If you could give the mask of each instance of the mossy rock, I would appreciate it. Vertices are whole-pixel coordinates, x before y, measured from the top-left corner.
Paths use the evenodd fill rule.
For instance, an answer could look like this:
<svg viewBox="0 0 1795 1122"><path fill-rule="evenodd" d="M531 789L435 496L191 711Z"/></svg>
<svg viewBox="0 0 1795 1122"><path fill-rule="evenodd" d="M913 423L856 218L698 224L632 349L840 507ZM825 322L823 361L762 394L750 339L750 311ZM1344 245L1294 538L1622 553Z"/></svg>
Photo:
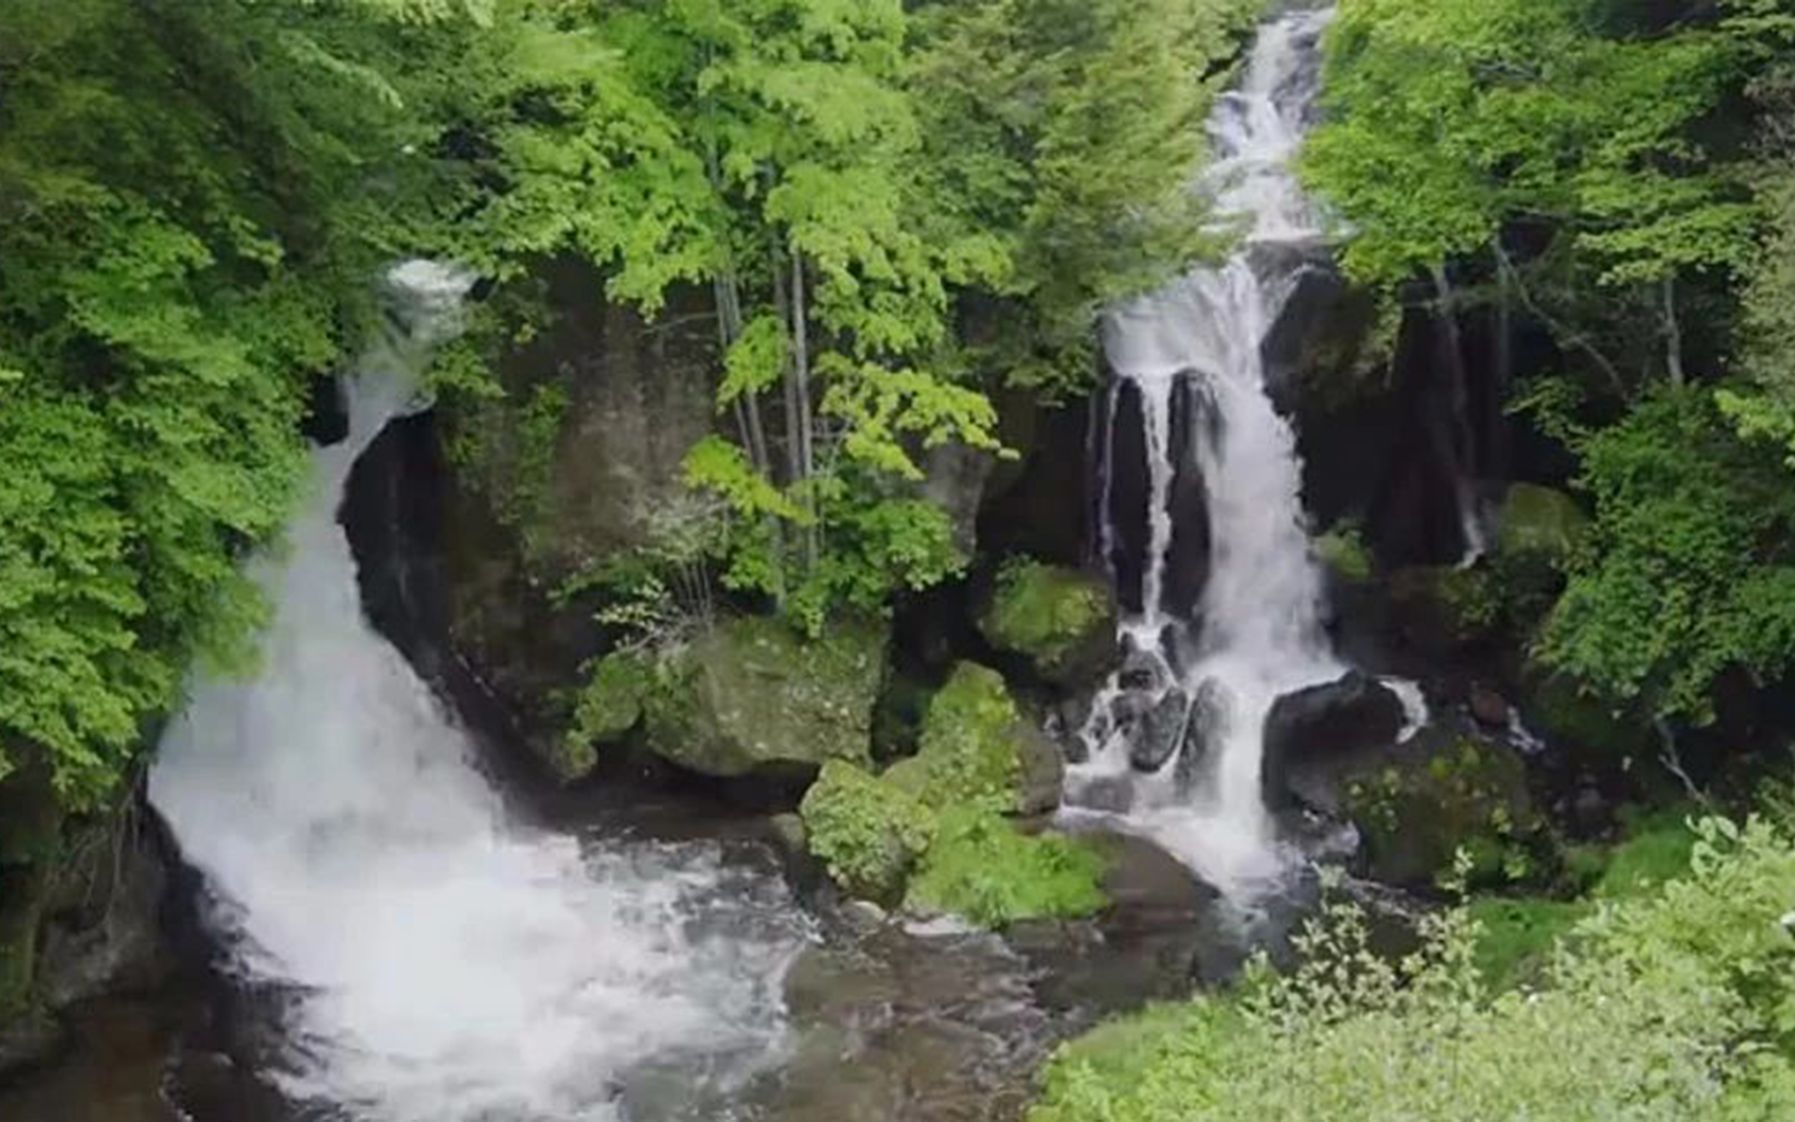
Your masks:
<svg viewBox="0 0 1795 1122"><path fill-rule="evenodd" d="M1501 512L1498 544L1503 553L1517 555L1531 555L1554 559L1566 556L1579 544L1589 528L1589 518L1571 496L1554 489L1529 483L1516 483L1509 486Z"/></svg>
<svg viewBox="0 0 1795 1122"><path fill-rule="evenodd" d="M1063 767L1058 748L1024 716L1002 678L995 670L972 663L960 663L929 703L916 756L891 768L893 778L933 810L977 802L1005 813L1030 814L1051 810L1057 803Z"/></svg>
<svg viewBox="0 0 1795 1122"><path fill-rule="evenodd" d="M997 649L1026 658L1044 681L1069 688L1090 684L1103 677L1117 657L1115 605L1108 586L1103 581L1076 570L1029 561L1006 564L976 621L982 634Z"/></svg>
<svg viewBox="0 0 1795 1122"><path fill-rule="evenodd" d="M854 764L843 761L825 762L819 777L806 794L800 807L804 838L811 853L825 863L836 883L852 895L887 903L899 899L912 866L929 845L935 829L934 816L910 793Z"/></svg>
<svg viewBox="0 0 1795 1122"><path fill-rule="evenodd" d="M1420 650L1442 654L1493 635L1500 626L1502 618L1501 593L1487 570L1478 567L1466 568L1442 566L1405 568L1392 575L1389 585L1391 604L1396 624L1407 641Z"/></svg>
<svg viewBox="0 0 1795 1122"><path fill-rule="evenodd" d="M1452 873L1456 854L1463 849L1471 859L1471 885L1505 885L1534 879L1543 871L1540 853L1551 846L1545 822L1532 803L1522 758L1506 744L1467 737L1451 742L1421 760L1391 765L1348 784L1346 810L1361 832L1368 875L1389 884L1418 887L1436 884Z"/></svg>
<svg viewBox="0 0 1795 1122"><path fill-rule="evenodd" d="M1629 712L1615 710L1585 690L1572 678L1535 666L1524 675L1524 691L1520 701L1523 714L1531 729L1553 745L1587 762L1615 770L1625 770L1625 760L1655 752L1656 738L1649 721Z"/></svg>
<svg viewBox="0 0 1795 1122"><path fill-rule="evenodd" d="M873 711L884 672L887 636L880 626L858 623L833 626L818 639L805 638L774 618L744 617L725 622L656 664L653 684L642 697L648 746L659 756L698 773L731 779L761 772L820 767L832 759L869 764Z"/></svg>

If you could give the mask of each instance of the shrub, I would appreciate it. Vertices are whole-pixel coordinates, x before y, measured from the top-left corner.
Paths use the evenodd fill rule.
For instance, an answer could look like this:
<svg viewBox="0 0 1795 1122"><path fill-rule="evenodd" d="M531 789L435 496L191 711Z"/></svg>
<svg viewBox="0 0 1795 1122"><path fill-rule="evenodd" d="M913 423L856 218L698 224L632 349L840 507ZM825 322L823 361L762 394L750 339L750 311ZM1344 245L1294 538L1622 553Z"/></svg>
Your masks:
<svg viewBox="0 0 1795 1122"><path fill-rule="evenodd" d="M1364 918L1350 907L1335 908L1301 942L1306 965L1282 978L1256 966L1239 994L1200 999L1190 1014L1133 1054L1119 1057L1099 1041L1073 1043L1056 1055L1031 1122L1388 1122L1394 1118L1441 1122L1650 1120L1728 1122L1795 1117L1795 940L1781 921L1795 900L1795 848L1784 833L1759 819L1744 827L1717 818L1702 824L1688 874L1651 895L1603 903L1545 970L1543 990L1489 994L1476 961L1477 919L1462 909L1428 919L1419 952L1394 965L1371 954Z"/></svg>
<svg viewBox="0 0 1795 1122"><path fill-rule="evenodd" d="M817 781L806 794L800 808L811 852L826 864L833 879L849 892L875 900L890 901L899 894L907 873L919 854L928 847L936 825L928 811L910 795L849 762L831 761L825 764Z"/></svg>
<svg viewBox="0 0 1795 1122"><path fill-rule="evenodd" d="M1027 918L1083 916L1099 911L1107 902L1100 884L1107 863L1085 842L1057 835L1023 836L1011 823L981 807L957 807L941 815L933 844L929 847L910 886L906 903L917 910L954 912L986 927L1000 927Z"/></svg>

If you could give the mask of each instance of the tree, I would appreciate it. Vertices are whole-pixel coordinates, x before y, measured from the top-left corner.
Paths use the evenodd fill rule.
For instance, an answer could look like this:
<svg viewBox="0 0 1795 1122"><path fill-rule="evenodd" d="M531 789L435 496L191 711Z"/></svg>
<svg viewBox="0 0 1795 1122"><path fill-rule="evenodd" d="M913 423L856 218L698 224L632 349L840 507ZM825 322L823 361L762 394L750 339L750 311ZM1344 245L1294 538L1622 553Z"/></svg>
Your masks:
<svg viewBox="0 0 1795 1122"><path fill-rule="evenodd" d="M1716 18L1703 6L1651 26L1609 20L1604 5L1541 0L1418 4L1401 0L1348 0L1330 37L1325 103L1330 116L1311 139L1304 167L1313 185L1355 228L1342 257L1349 272L1365 282L1390 287L1457 259L1488 258L1568 347L1585 353L1624 395L1642 382L1624 380L1596 338L1638 336L1628 324L1642 316L1657 324L1656 367L1678 383L1684 380L1684 288L1691 280L1724 287L1750 258L1759 217L1735 152L1705 144L1702 124L1744 85L1757 52L1752 25ZM1506 233L1522 225L1551 232L1552 247L1517 264ZM1593 325L1554 293L1580 288L1604 290Z"/></svg>

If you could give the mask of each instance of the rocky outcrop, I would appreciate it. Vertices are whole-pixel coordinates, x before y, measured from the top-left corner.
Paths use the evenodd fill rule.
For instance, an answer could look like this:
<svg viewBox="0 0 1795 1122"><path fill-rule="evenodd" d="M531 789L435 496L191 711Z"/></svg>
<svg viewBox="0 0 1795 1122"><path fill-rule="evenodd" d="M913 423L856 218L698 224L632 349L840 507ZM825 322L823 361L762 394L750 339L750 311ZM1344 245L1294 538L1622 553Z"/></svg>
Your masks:
<svg viewBox="0 0 1795 1122"><path fill-rule="evenodd" d="M167 876L159 840L133 797L106 813L67 820L58 809L45 773L30 765L0 783L0 943L0 1071L45 1058L59 1045L63 1030L59 1015L73 1006L108 991L148 988L159 980L169 966L158 920Z"/></svg>
<svg viewBox="0 0 1795 1122"><path fill-rule="evenodd" d="M1388 687L1355 670L1336 681L1288 694L1276 701L1267 715L1264 736L1264 796L1268 806L1285 807L1294 800L1326 810L1338 802L1328 778L1341 764L1366 752L1392 747L1402 729L1405 714L1401 701Z"/></svg>
<svg viewBox="0 0 1795 1122"><path fill-rule="evenodd" d="M873 710L883 676L886 638L883 628L870 624L838 624L816 639L803 638L781 622L759 616L727 620L679 649L662 657L652 671L636 677L646 744L656 755L692 772L719 778L816 772L828 760L869 764Z"/></svg>

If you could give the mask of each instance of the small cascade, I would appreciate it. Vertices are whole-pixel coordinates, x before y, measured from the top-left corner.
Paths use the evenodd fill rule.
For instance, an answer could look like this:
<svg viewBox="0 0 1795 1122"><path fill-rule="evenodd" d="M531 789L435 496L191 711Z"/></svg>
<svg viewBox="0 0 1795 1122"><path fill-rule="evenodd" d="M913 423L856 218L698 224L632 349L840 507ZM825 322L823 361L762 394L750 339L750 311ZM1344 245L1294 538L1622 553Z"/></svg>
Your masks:
<svg viewBox="0 0 1795 1122"><path fill-rule="evenodd" d="M1122 627L1127 664L1096 702L1083 734L1089 758L1069 771L1069 803L1126 810L1119 824L1147 834L1230 894L1247 895L1276 880L1285 865L1262 796L1264 723L1277 697L1342 675L1322 628L1323 584L1306 531L1295 437L1267 394L1262 346L1298 275L1323 243L1318 220L1289 169L1312 113L1319 76L1319 41L1332 12L1314 10L1290 13L1262 28L1239 89L1220 98L1208 127L1215 159L1200 186L1214 197L1218 213L1245 229L1242 243L1230 260L1193 271L1156 294L1115 309L1105 320L1104 347L1117 378L1139 391L1146 433L1151 530L1141 580L1141 612ZM1210 545L1208 580L1193 620L1176 619L1165 598L1174 531L1169 495L1180 470L1199 472L1207 501ZM1205 415L1180 448L1172 441L1172 402L1183 387L1191 387ZM1105 546L1119 538L1113 526L1103 528Z"/></svg>
<svg viewBox="0 0 1795 1122"><path fill-rule="evenodd" d="M398 331L367 354L349 386L350 436L314 454L312 495L289 528L290 552L258 562L255 572L276 612L254 680L200 680L164 737L150 779L150 798L208 888L208 922L222 947L227 975L258 993L277 994L284 1053L270 1078L311 1117L371 1122L614 1120L633 1075L651 1069L682 1098L677 1113L632 1112L633 1117L727 1117L728 1082L754 1071L781 1037L780 979L804 936L777 881L731 869L710 849L596 844L518 824L474 763L471 743L397 651L364 621L351 551L336 514L351 467L391 418L417 402L418 376L433 346L453 334L468 278L445 267L416 261L388 275Z"/></svg>

